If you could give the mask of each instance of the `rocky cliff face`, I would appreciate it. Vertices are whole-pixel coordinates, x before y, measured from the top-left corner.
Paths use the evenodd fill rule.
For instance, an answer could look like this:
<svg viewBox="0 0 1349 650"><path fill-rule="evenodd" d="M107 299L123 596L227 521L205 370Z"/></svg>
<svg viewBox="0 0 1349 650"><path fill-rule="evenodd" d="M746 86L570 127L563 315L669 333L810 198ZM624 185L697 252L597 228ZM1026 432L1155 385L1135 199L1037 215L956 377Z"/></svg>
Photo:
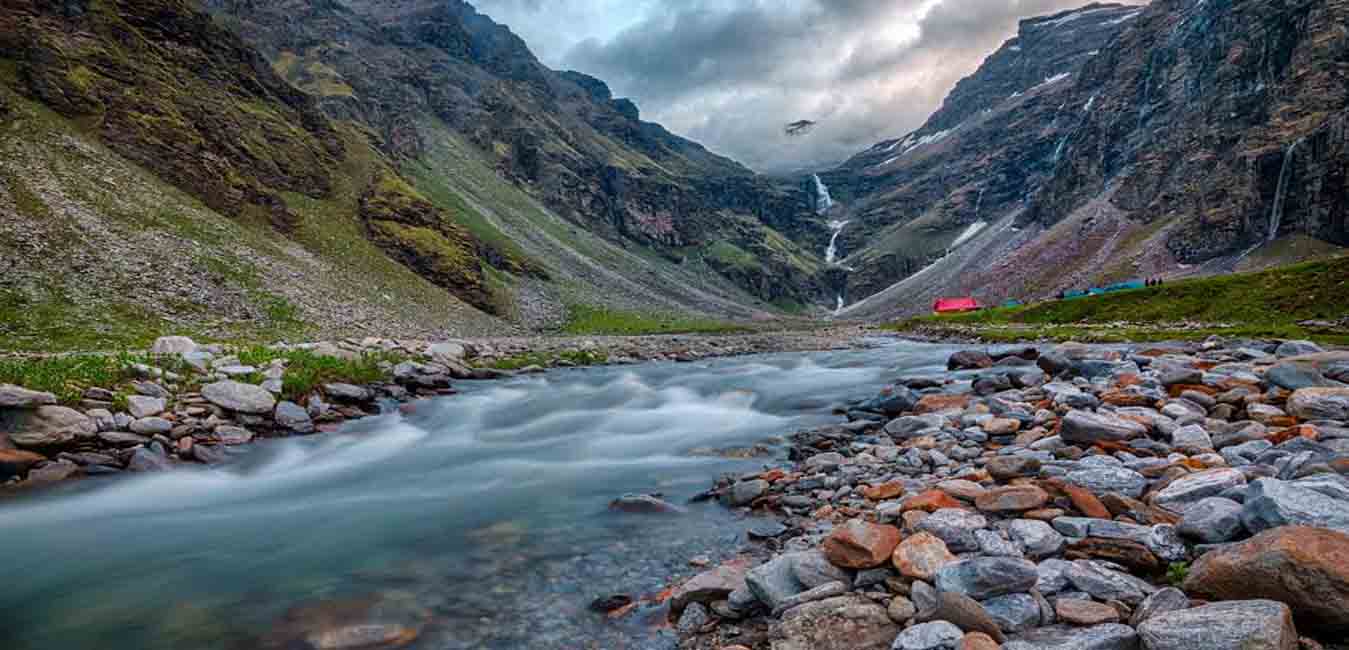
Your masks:
<svg viewBox="0 0 1349 650"><path fill-rule="evenodd" d="M840 238L853 271L848 281L848 294L861 299L928 265L973 226L1017 209L1053 172L1064 135L1077 126L1086 107L1073 101L1078 74L1126 26L1140 15L1140 7L1095 3L1074 11L1022 21L1017 35L989 57L976 73L961 81L922 127L901 139L882 142L820 177L846 206L850 224Z"/></svg>
<svg viewBox="0 0 1349 650"><path fill-rule="evenodd" d="M290 192L317 198L327 196L332 190L332 170L343 155L343 144L309 97L280 79L263 57L184 0L63 0L0 0L0 80L94 132L110 148L197 195L211 207L232 213L260 212L281 228L290 228L295 218L280 194Z"/></svg>
<svg viewBox="0 0 1349 650"><path fill-rule="evenodd" d="M381 135L381 149L403 163L425 159L427 121L442 123L480 149L497 170L572 222L615 241L647 247L672 260L703 259L721 272L733 268L712 245L723 241L750 252L757 259L752 268L737 264L728 276L763 300L807 301L816 292L805 253L769 228L774 223L790 223L810 209L794 187L779 186L654 124L640 120L639 110L630 100L614 98L604 82L579 73L553 71L540 64L521 39L461 1L399 0L284 0L272 3L247 0L208 0L207 6L269 56L280 74L313 96L331 117L364 122Z"/></svg>
<svg viewBox="0 0 1349 650"><path fill-rule="evenodd" d="M1139 222L1177 222L1164 244L1181 263L1201 263L1285 235L1297 233L1348 246L1346 108L1349 104L1349 2L1333 0L1286 2L1282 0L1210 1L1159 0L1101 57L1084 68L1081 83L1100 89L1096 107L1069 136L1061 164L1024 219L1053 225L1106 186L1117 187L1111 203Z"/></svg>
<svg viewBox="0 0 1349 650"><path fill-rule="evenodd" d="M900 284L852 314L913 313L926 307L903 296L971 292L987 300L1046 296L1060 289L1132 277L1217 272L1282 261L1276 242L1297 235L1322 251L1349 244L1345 224L1346 164L1345 147L1349 2L1334 0L1158 0L1146 7L1096 6L1023 22L1019 33L957 87L926 125L903 140L882 143L822 176L846 203L859 226L845 234L844 244L857 249L850 257L849 295L859 300L930 267L921 277ZM950 248L963 246L986 251L978 256L950 255Z"/></svg>

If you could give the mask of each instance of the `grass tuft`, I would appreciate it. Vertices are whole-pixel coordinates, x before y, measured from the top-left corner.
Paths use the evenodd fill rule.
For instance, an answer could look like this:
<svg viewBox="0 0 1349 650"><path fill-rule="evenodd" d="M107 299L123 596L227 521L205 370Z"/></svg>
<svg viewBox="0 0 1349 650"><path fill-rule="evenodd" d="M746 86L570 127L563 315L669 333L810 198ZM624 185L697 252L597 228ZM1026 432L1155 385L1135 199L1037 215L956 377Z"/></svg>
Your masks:
<svg viewBox="0 0 1349 650"><path fill-rule="evenodd" d="M700 333L717 334L738 333L752 331L748 327L714 319L666 315L653 315L577 304L569 307L569 320L564 329L565 333L576 335L628 335Z"/></svg>
<svg viewBox="0 0 1349 650"><path fill-rule="evenodd" d="M368 353L349 359L320 355L307 350L295 350L281 351L263 347L254 347L239 352L237 356L242 364L260 367L268 366L273 360L280 359L286 361L282 393L287 400L299 401L326 383L347 383L361 385L384 381L388 378L388 366L407 360L404 355L392 352Z"/></svg>

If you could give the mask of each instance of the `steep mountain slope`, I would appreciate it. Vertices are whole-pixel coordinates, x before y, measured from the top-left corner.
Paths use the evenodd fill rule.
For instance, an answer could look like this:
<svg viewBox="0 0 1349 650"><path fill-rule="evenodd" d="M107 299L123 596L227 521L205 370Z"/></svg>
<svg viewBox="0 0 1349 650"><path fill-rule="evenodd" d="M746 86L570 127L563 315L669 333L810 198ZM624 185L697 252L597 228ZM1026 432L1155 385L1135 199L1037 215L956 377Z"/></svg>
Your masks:
<svg viewBox="0 0 1349 650"><path fill-rule="evenodd" d="M366 124L381 135L381 148L401 164L427 164L429 132L446 128L480 150L493 168L568 220L611 241L648 248L675 262L695 257L762 299L801 303L815 295L813 258L765 225L794 222L810 208L796 187L778 185L640 118L637 107L629 100L613 98L605 83L576 72L557 73L541 65L520 38L459 0L286 0L265 3L248 0L209 0L206 5L269 56L280 74L315 97L330 116Z"/></svg>
<svg viewBox="0 0 1349 650"><path fill-rule="evenodd" d="M846 264L854 269L848 279L847 294L855 299L865 297L926 266L964 233L1021 206L1029 194L1053 173L1059 141L1079 122L1083 106L1069 102L1078 72L1141 12L1137 6L1093 4L1078 10L1021 21L1017 37L1008 41L971 76L961 81L924 125L904 138L883 142L853 157L840 167L820 175L833 194L845 206L848 225L839 239L847 255Z"/></svg>
<svg viewBox="0 0 1349 650"><path fill-rule="evenodd" d="M890 164L907 170L868 186L865 164L881 158L887 142L823 176L839 195L860 187L852 211L882 205L857 217L862 223L892 222L845 262L857 269L849 280L850 295L861 301L844 312L847 316L876 318L923 311L937 294L972 293L988 301L1048 296L1060 290L1139 276L1182 276L1258 267L1309 255L1330 254L1349 243L1345 223L1346 174L1345 127L1349 3L1337 0L1207 0L1158 0L1145 8L1094 7L1022 23L1022 31L954 92L943 113L966 97L999 97L1012 70L1002 62L1038 31L1093 24L1114 28L1067 77L1054 78L991 106L946 117L939 113L903 147L929 140ZM939 180L925 183L918 161L925 157ZM931 206L916 220L902 205ZM879 284L896 276L904 278L873 295ZM983 168L972 175L964 170L971 159Z"/></svg>
<svg viewBox="0 0 1349 650"><path fill-rule="evenodd" d="M689 313L740 320L768 317L772 311L809 301L818 261L759 220L759 214L809 211L806 198L792 187L780 187L637 118L630 102L611 100L598 80L546 70L510 33L461 4L368 3L362 12L321 0L279 22L298 44L268 59L230 30L247 24L227 12L214 18L187 0L0 0L0 254L8 268L0 277L0 329L10 342L66 341L80 347L134 345L161 331L267 338L302 335L494 333L561 326L574 306L597 306L652 314ZM314 48L333 50L333 67L312 56ZM381 45L359 48L362 33Z"/></svg>

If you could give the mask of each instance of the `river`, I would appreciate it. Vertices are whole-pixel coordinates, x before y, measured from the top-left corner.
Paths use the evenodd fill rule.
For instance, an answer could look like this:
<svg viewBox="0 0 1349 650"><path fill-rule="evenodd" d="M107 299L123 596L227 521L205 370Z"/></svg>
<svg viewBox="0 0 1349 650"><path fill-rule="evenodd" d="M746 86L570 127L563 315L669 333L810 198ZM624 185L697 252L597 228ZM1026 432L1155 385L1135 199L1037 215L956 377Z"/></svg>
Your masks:
<svg viewBox="0 0 1349 650"><path fill-rule="evenodd" d="M348 620L409 631L409 648L669 648L673 633L657 624L657 612L641 612L613 622L587 608L600 595L654 593L672 576L691 574L694 557L715 561L734 551L748 528L761 523L708 502L679 517L610 513L608 501L626 492L655 492L680 505L709 486L720 473L751 471L782 460L781 435L842 419L834 411L849 400L868 396L899 375L942 371L951 346L889 342L872 349L565 370L496 382L461 382L459 395L419 403L406 415L396 412L351 423L338 434L266 441L246 448L227 466L77 482L37 494L0 500L0 554L8 568L0 600L0 647L8 649L291 648L343 642L314 632ZM767 457L735 458L709 452L758 444L770 445Z"/></svg>

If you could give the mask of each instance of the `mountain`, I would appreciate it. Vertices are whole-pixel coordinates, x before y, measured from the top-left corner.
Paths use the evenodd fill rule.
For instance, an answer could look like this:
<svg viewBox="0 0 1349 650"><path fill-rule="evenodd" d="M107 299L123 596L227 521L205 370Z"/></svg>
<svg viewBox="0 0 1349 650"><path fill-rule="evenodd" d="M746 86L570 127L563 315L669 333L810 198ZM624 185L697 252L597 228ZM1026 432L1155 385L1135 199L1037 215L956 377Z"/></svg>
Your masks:
<svg viewBox="0 0 1349 650"><path fill-rule="evenodd" d="M628 99L614 98L606 83L578 72L556 72L541 64L519 37L459 0L283 0L275 2L208 0L205 5L262 51L281 75L313 96L330 117L369 125L380 135L380 147L403 167L435 166L433 144L438 132L451 131L482 152L492 168L571 222L614 242L645 247L674 262L696 257L762 300L801 303L812 298L814 260L770 227L775 223L790 223L809 209L796 187L775 183L641 118L638 107Z"/></svg>
<svg viewBox="0 0 1349 650"><path fill-rule="evenodd" d="M1022 22L1018 33L957 87L927 124L904 139L882 143L821 176L843 205L836 218L850 221L841 239L847 254L849 317L877 318L924 311L936 295L972 293L987 302L1050 296L1057 291L1130 278L1218 273L1337 252L1349 243L1346 221L1345 121L1349 42L1344 30L1349 4L1341 1L1223 0L1157 0L1145 7L1098 5Z"/></svg>
<svg viewBox="0 0 1349 650"><path fill-rule="evenodd" d="M819 258L773 228L811 222L811 197L792 183L773 182L641 119L637 107L586 75L548 70L511 32L460 2L290 0L278 2L159 0L0 0L0 255L14 266L0 278L0 332L12 337L89 337L78 345L130 346L158 331L267 338L360 332L423 334L501 333L561 327L575 310L599 308L655 315L680 314L742 320L767 317L820 301Z"/></svg>

